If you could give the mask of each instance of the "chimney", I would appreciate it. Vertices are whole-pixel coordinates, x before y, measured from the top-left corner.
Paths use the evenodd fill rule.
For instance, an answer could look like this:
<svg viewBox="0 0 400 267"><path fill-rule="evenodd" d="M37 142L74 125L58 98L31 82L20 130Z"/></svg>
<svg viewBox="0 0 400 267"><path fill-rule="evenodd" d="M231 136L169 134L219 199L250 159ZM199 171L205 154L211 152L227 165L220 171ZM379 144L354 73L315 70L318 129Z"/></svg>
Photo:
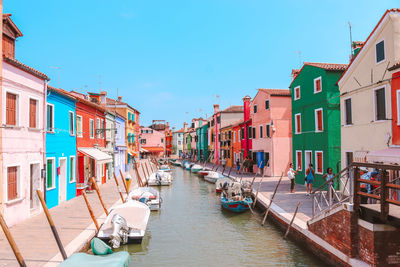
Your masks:
<svg viewBox="0 0 400 267"><path fill-rule="evenodd" d="M187 127L188 125L185 121L184 126L184 132L186 132L187 131Z"/></svg>
<svg viewBox="0 0 400 267"><path fill-rule="evenodd" d="M293 79L294 80L297 76L298 75L300 70L298 69L292 69L291 75Z"/></svg>
<svg viewBox="0 0 400 267"><path fill-rule="evenodd" d="M215 114L219 112L219 104L214 104L214 114Z"/></svg>
<svg viewBox="0 0 400 267"><path fill-rule="evenodd" d="M122 102L122 96L118 96L118 97L117 101L120 102Z"/></svg>
<svg viewBox="0 0 400 267"><path fill-rule="evenodd" d="M11 14L3 14L2 17L3 22L2 33L2 40L3 44L2 49L2 55L14 59L15 57L15 42L17 38L23 36L21 32L14 23L11 19Z"/></svg>
<svg viewBox="0 0 400 267"><path fill-rule="evenodd" d="M246 121L250 119L250 104L251 100L250 96L246 95L243 99L244 115L244 121Z"/></svg>
<svg viewBox="0 0 400 267"><path fill-rule="evenodd" d="M101 104L106 104L106 100L107 92L105 91L101 91L100 94L100 100Z"/></svg>
<svg viewBox="0 0 400 267"><path fill-rule="evenodd" d="M366 42L358 41L354 41L352 44L352 55L350 57L350 61L353 60L353 59L358 53L364 44Z"/></svg>

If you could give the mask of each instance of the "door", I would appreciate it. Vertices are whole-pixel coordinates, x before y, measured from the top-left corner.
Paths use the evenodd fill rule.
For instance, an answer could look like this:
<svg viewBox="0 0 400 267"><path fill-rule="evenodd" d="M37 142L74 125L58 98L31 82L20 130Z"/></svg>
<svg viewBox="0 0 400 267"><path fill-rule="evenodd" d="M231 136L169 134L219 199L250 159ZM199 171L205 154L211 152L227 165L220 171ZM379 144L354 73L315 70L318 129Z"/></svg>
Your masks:
<svg viewBox="0 0 400 267"><path fill-rule="evenodd" d="M82 156L78 156L78 183L84 183L84 157Z"/></svg>
<svg viewBox="0 0 400 267"><path fill-rule="evenodd" d="M40 163L35 163L37 164L30 164L30 204L31 214L39 211L39 199L37 195L36 190L41 189L40 182Z"/></svg>
<svg viewBox="0 0 400 267"><path fill-rule="evenodd" d="M312 165L312 151L305 151L305 167L304 165L305 170L306 170L311 162ZM306 177L306 172L304 172L305 174Z"/></svg>
<svg viewBox="0 0 400 267"><path fill-rule="evenodd" d="M67 159L65 158L60 158L59 161L59 203L65 202L66 200L66 196L67 178Z"/></svg>
<svg viewBox="0 0 400 267"><path fill-rule="evenodd" d="M399 77L400 72L397 72L392 74L392 81L391 88L392 90L391 95L392 117L392 144L395 145L400 145L400 75Z"/></svg>

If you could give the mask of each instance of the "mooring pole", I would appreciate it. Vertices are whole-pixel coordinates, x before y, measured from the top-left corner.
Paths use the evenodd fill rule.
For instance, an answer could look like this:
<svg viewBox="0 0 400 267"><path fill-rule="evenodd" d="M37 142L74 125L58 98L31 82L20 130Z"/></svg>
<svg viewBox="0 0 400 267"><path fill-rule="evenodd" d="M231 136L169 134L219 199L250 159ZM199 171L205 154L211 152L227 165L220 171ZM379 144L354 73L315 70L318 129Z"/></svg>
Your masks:
<svg viewBox="0 0 400 267"><path fill-rule="evenodd" d="M298 203L294 214L289 225L285 234L283 238L286 239L287 236L290 230L292 224L297 214L299 207L301 203L301 201L298 202Z"/></svg>
<svg viewBox="0 0 400 267"><path fill-rule="evenodd" d="M150 173L146 163L144 164L146 169L147 175L147 180L150 176Z"/></svg>
<svg viewBox="0 0 400 267"><path fill-rule="evenodd" d="M143 181L142 180L138 170L137 163L133 164L135 165L135 169L137 176L139 182L140 180L140 186L143 187L144 185Z"/></svg>
<svg viewBox="0 0 400 267"><path fill-rule="evenodd" d="M107 208L106 208L101 195L100 191L96 182L92 176L91 178L90 178L97 194L101 204L107 216L109 214Z"/></svg>
<svg viewBox="0 0 400 267"><path fill-rule="evenodd" d="M121 178L125 189L127 196L129 193L127 187L126 182L121 170L119 170L120 172Z"/></svg>
<svg viewBox="0 0 400 267"><path fill-rule="evenodd" d="M50 226L60 251L64 260L68 259L67 258L67 256L61 241L57 231L53 220L50 214L46 204L43 198L42 194L40 190L36 190L38 196ZM81 191L84 192L84 191L85 190Z"/></svg>
<svg viewBox="0 0 400 267"><path fill-rule="evenodd" d="M272 206L272 203L278 188L280 183L283 176L283 171L279 180L272 196L269 204L264 217L261 225L264 226L265 222L271 206Z"/></svg>
<svg viewBox="0 0 400 267"><path fill-rule="evenodd" d="M119 185L118 180L117 182L117 178L114 171L113 176L114 174L114 179L116 183L118 190L119 193L122 201L122 203L124 203L124 199L120 188Z"/></svg>
<svg viewBox="0 0 400 267"><path fill-rule="evenodd" d="M10 245L16 258L18 262L21 267L26 267L25 261L24 260L17 246L15 241L12 236L6 223L1 213L0 214L0 224Z"/></svg>
<svg viewBox="0 0 400 267"><path fill-rule="evenodd" d="M262 184L262 182L265 176L265 173L264 173L259 183L256 193L255 198L253 204L253 208L254 208L258 199L258 194Z"/></svg>
<svg viewBox="0 0 400 267"><path fill-rule="evenodd" d="M145 185L148 186L148 177L147 179L146 175L143 165L144 165L146 164L142 164L142 166L141 166L145 180Z"/></svg>
<svg viewBox="0 0 400 267"><path fill-rule="evenodd" d="M84 198L86 204L91 217L96 227L97 231L99 230L99 226L96 218L93 211L87 198L87 196L85 191L82 191L82 194Z"/></svg>

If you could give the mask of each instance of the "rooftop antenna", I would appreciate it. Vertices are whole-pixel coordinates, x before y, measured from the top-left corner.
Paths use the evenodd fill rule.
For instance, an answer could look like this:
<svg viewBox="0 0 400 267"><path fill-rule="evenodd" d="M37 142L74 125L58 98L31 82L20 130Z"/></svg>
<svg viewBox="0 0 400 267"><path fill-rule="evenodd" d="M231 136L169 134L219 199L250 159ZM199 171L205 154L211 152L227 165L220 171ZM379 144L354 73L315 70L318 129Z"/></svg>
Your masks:
<svg viewBox="0 0 400 267"><path fill-rule="evenodd" d="M61 68L57 66L49 66L50 68L55 69L58 71L58 88L62 88L60 86L60 72Z"/></svg>
<svg viewBox="0 0 400 267"><path fill-rule="evenodd" d="M352 37L352 27L350 21L348 21L349 28L350 40L350 55L354 54L353 53L352 42L353 44Z"/></svg>
<svg viewBox="0 0 400 267"><path fill-rule="evenodd" d="M303 67L302 66L302 57L301 56L302 52L300 51L295 51L295 53L297 53L299 57L299 68Z"/></svg>

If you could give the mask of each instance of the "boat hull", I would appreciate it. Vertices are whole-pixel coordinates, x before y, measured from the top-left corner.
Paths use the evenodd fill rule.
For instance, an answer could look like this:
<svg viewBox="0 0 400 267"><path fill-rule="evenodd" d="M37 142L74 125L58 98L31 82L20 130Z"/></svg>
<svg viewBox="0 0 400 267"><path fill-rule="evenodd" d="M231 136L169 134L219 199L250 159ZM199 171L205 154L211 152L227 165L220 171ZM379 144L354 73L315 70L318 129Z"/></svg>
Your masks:
<svg viewBox="0 0 400 267"><path fill-rule="evenodd" d="M253 202L251 198L247 198L243 200L233 201L235 200L227 200L226 198L222 197L221 200L221 204L224 209L237 213L245 212L245 211L249 210L249 204L250 206Z"/></svg>
<svg viewBox="0 0 400 267"><path fill-rule="evenodd" d="M212 183L216 184L214 183L219 179L216 177L205 176L204 179L209 182Z"/></svg>
<svg viewBox="0 0 400 267"><path fill-rule="evenodd" d="M142 243L143 236L137 236L131 237L129 236L126 244L138 244ZM105 237L104 237L96 236L103 241L108 243L110 240L109 236Z"/></svg>
<svg viewBox="0 0 400 267"><path fill-rule="evenodd" d="M203 177L209 174L207 173L210 171L199 170L197 173L198 175Z"/></svg>

